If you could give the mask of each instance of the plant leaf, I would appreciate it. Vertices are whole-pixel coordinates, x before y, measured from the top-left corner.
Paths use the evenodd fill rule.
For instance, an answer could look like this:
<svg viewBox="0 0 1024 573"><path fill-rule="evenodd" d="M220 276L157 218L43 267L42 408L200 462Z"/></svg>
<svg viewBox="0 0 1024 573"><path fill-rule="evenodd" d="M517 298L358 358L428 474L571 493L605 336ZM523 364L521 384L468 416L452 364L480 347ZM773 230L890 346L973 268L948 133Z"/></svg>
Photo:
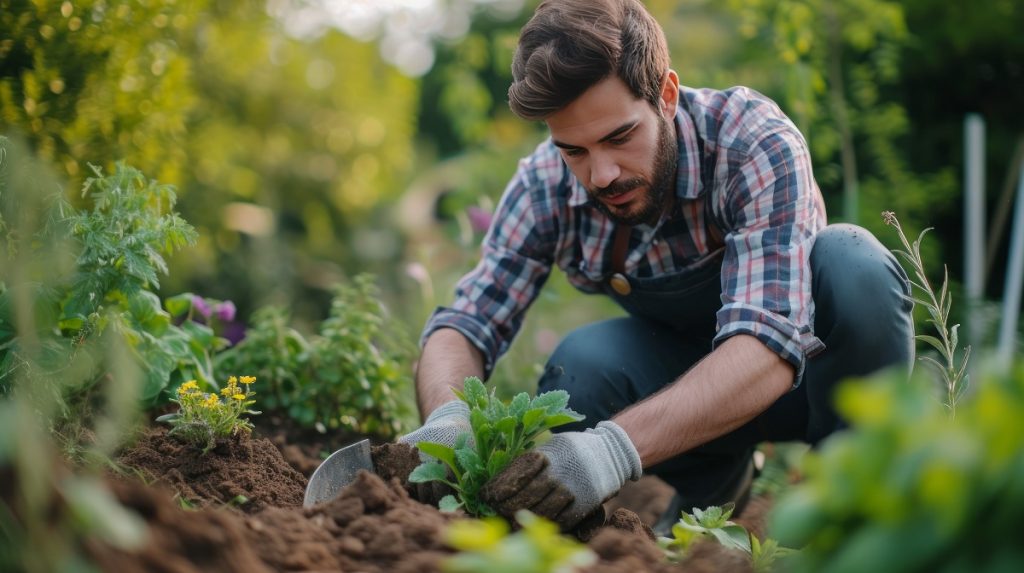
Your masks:
<svg viewBox="0 0 1024 573"><path fill-rule="evenodd" d="M520 392L511 400L509 407L509 414L517 419L521 419L529 407L530 401L528 394L525 392Z"/></svg>
<svg viewBox="0 0 1024 573"><path fill-rule="evenodd" d="M555 414L559 412L567 406L569 398L569 394L563 390L555 390L543 393L534 398L530 405L530 409L539 408L544 408L547 414Z"/></svg>
<svg viewBox="0 0 1024 573"><path fill-rule="evenodd" d="M422 452L435 458L453 468L455 468L455 462L456 458L454 449L443 444L432 442L420 441L415 446Z"/></svg>
<svg viewBox="0 0 1024 573"><path fill-rule="evenodd" d="M446 466L439 462L424 462L413 470L409 475L408 480L412 483L424 483L432 481L438 481L447 482L448 474L448 470Z"/></svg>
<svg viewBox="0 0 1024 573"><path fill-rule="evenodd" d="M549 415L544 418L543 425L543 429L549 429L573 422L580 421L586 417L571 410L560 413Z"/></svg>
<svg viewBox="0 0 1024 573"><path fill-rule="evenodd" d="M750 537L747 531L741 526L731 523L718 528L709 529L709 532L724 546L741 550L749 554L751 553L751 548Z"/></svg>
<svg viewBox="0 0 1024 573"><path fill-rule="evenodd" d="M943 357L947 357L947 352L944 344L937 338L933 336L927 335L916 335L915 338L924 342L925 342L935 348Z"/></svg>
<svg viewBox="0 0 1024 573"><path fill-rule="evenodd" d="M449 494L444 496L439 502L438 505L441 512L456 512L462 505L462 503L456 499L454 495Z"/></svg>
<svg viewBox="0 0 1024 573"><path fill-rule="evenodd" d="M480 456L474 449L468 448L463 448L455 451L456 458L467 473L479 474L485 471L485 466Z"/></svg>

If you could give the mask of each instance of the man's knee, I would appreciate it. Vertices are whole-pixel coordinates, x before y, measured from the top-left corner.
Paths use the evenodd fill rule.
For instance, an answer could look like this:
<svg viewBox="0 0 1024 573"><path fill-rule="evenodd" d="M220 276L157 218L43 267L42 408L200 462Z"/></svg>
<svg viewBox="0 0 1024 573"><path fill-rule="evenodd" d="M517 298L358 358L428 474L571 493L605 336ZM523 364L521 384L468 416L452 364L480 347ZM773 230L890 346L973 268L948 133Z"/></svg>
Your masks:
<svg viewBox="0 0 1024 573"><path fill-rule="evenodd" d="M827 330L839 326L870 337L880 333L905 331L913 304L906 298L910 293L910 284L906 274L893 255L867 229L847 224L836 224L828 227L817 235L810 258L816 314L816 331L819 324Z"/></svg>

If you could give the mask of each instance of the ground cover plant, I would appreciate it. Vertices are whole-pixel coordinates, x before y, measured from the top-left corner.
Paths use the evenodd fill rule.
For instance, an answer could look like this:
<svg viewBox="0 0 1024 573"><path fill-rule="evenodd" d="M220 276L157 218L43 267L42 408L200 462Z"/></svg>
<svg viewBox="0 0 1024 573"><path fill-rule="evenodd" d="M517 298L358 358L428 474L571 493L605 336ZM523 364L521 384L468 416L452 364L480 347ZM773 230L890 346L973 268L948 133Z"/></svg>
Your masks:
<svg viewBox="0 0 1024 573"><path fill-rule="evenodd" d="M553 428L584 418L567 407L569 396L567 392L559 390L542 393L531 399L525 392L515 395L508 404L496 396L494 390L489 393L478 377L467 377L462 390L454 390L459 399L469 405L472 434L462 432L456 439L454 447L432 442L420 442L415 445L424 453L437 459L426 461L414 470L408 479L414 483L441 482L451 487L455 493L442 498L439 505L443 511L452 511L461 508L472 516L495 516L497 512L480 498L480 490L491 478L501 472L515 458L533 448L538 437Z"/></svg>

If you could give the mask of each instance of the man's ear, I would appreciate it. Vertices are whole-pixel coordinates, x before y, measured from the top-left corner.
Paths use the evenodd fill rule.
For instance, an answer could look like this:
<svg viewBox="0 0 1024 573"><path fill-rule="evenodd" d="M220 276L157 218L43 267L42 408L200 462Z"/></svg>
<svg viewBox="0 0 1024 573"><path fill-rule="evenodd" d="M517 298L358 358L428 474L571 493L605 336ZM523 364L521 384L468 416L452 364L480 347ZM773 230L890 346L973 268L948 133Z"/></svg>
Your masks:
<svg viewBox="0 0 1024 573"><path fill-rule="evenodd" d="M674 118L679 96L679 80L676 71L669 69L666 74L661 87L660 99L661 103L661 111L664 117L670 121Z"/></svg>

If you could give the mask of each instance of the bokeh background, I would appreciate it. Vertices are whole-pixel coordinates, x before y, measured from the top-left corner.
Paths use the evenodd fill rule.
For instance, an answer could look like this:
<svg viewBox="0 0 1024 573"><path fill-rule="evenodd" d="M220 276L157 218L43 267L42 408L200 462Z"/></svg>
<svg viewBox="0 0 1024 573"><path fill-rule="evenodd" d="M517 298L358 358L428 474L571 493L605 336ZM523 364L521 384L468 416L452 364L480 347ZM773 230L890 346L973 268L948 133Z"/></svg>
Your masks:
<svg viewBox="0 0 1024 573"><path fill-rule="evenodd" d="M199 232L199 243L170 259L171 274L160 282L163 297L186 291L236 304L240 321L267 304L286 305L301 330L326 316L333 286L366 271L374 274L397 335L414 339L435 305L448 303L455 280L474 264L490 214L517 162L546 135L542 124L522 122L508 111L505 98L516 35L537 2L529 0L186 0L88 1L0 0L0 134L22 138L53 171L73 201L94 164L109 170L120 159L178 190L178 210ZM936 227L923 249L938 279L945 261L957 297L963 283L964 117L978 113L986 125L984 171L989 228L980 316L989 318L981 336L991 345L1007 267L1008 217L1024 150L1024 4L1014 0L951 2L947 0L649 0L646 4L663 25L682 84L697 87L749 86L775 99L807 136L831 222L856 222L872 230L890 247L899 246L894 232L883 224L880 211L895 211L912 237L925 227ZM504 391L532 390L536 372L561 335L574 326L618 312L607 300L575 294L556 271L513 348L494 374Z"/></svg>

